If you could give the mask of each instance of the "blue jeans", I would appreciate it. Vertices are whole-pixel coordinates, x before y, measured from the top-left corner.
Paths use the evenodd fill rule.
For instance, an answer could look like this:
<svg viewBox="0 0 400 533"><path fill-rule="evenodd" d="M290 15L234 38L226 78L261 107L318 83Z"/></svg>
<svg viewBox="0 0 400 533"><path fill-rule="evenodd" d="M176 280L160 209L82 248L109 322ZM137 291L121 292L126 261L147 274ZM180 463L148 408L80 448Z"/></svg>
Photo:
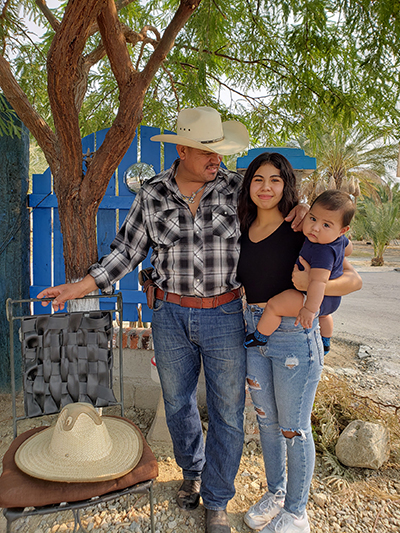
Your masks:
<svg viewBox="0 0 400 533"><path fill-rule="evenodd" d="M323 365L323 349L317 317L314 321L312 329L304 329L300 326L294 327L294 318L284 317L280 326L270 337L266 346L251 348L247 350L247 380L258 420L266 474L269 492L275 493L279 490L286 494L284 509L298 516L304 514L315 463L315 450L311 426L311 413L316 391ZM254 331L264 309L254 305L248 305L245 312L248 334ZM299 433L292 438L285 438L282 431Z"/></svg>
<svg viewBox="0 0 400 533"><path fill-rule="evenodd" d="M153 311L152 328L156 362L163 393L167 423L173 443L177 463L182 469L184 479L202 479L201 494L204 506L212 510L223 510L235 493L234 480L239 466L244 439L243 420L246 368L245 362L243 309L242 301L239 299L213 309L200 309L186 308L164 301L157 300ZM196 395L202 360L204 369L209 422L205 447Z"/></svg>

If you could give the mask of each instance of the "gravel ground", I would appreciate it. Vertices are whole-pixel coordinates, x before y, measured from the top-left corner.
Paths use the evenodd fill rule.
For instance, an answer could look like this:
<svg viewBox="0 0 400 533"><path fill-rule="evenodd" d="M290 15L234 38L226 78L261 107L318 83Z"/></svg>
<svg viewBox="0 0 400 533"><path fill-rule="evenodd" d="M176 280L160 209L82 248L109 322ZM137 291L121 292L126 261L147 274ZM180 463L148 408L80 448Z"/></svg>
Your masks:
<svg viewBox="0 0 400 533"><path fill-rule="evenodd" d="M400 473L394 464L387 463L378 471L363 469L350 469L354 479L350 481L333 476L321 456L317 455L316 466L307 509L313 533L333 533L337 532L378 533L400 532ZM156 532L161 533L204 533L204 511L201 505L196 511L184 512L176 505L174 498L181 481L180 469L176 465L171 449L164 447L152 447L159 462L160 474L154 488ZM127 532L150 532L148 495L136 496L128 496L106 504L97 505L82 514L82 523L88 531ZM236 494L227 507L233 533L244 533L252 531L243 523L243 517L248 508L262 496L266 489L261 451L257 441L251 440L245 446L240 468L236 480ZM349 381L356 390L363 394L374 394L378 398L384 396L386 401L400 403L400 385L381 374L373 361L358 363L344 369L340 366L345 357L349 366L349 358L344 344L337 343L324 371L325 376L334 373ZM73 531L73 518L71 513L64 513L20 520L14 524L13 531L20 533L57 533ZM126 414L139 426L146 435L154 415L152 411L130 409ZM10 418L8 414L2 422L3 427L0 444L0 453L11 439ZM7 415L7 398L4 394L0 399L0 412ZM0 532L5 532L5 519L0 517Z"/></svg>
<svg viewBox="0 0 400 533"><path fill-rule="evenodd" d="M376 473L359 472L359 481L352 486L339 491L325 479L324 467L318 459L311 494L307 510L313 532L365 532L387 533L400 531L400 483L390 480L390 467L387 471ZM166 533L204 532L203 510L201 506L195 511L183 512L174 502L174 496L179 485L179 473L174 461L170 457L159 456L161 475L155 487L156 504L155 509L156 531ZM83 515L82 522L88 531L131 532L149 532L149 506L146 494L136 499L129 497L123 498L117 502L96 506ZM243 522L243 514L263 493L263 482L264 478L261 458L258 451L246 450L237 478L237 494L229 505L228 510L233 532L251 532ZM54 515L34 520L28 519L19 521L14 527L16 532L44 533L68 532L73 530L72 516L61 512L58 516Z"/></svg>

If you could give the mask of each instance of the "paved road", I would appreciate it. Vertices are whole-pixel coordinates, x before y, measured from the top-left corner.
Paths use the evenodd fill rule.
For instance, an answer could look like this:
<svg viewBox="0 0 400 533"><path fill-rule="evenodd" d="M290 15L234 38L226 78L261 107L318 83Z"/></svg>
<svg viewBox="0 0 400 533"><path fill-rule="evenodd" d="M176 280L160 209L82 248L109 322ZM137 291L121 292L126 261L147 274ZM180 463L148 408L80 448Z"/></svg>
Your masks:
<svg viewBox="0 0 400 533"><path fill-rule="evenodd" d="M395 270L383 271L365 271L358 269L363 281L363 288L359 291L344 297L341 305L334 315L334 336L372 347L374 351L374 355L380 359L384 370L389 373L394 373L400 376L400 272Z"/></svg>

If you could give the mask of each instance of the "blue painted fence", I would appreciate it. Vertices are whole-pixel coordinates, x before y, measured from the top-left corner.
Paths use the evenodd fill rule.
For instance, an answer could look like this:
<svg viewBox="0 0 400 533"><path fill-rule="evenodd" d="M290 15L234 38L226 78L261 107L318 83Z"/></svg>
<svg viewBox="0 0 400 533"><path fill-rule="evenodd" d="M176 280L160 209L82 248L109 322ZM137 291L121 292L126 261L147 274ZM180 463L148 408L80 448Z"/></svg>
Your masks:
<svg viewBox="0 0 400 533"><path fill-rule="evenodd" d="M35 298L40 291L47 287L65 282L65 275L63 253L63 243L58 214L58 203L54 192L50 168L42 174L33 174L32 192L29 196L29 207L34 208L32 212L32 235L33 240L32 259L32 284L30 288L30 297ZM155 173L160 173L162 156L160 143L150 141L150 137L159 133L160 129L147 126L141 126L118 168L111 179L104 197L99 207L97 218L97 237L99 258L110 252L109 247L126 216L135 197L124 182L124 175L131 165L139 161L153 166ZM124 321L138 321L137 305L142 303L142 321L151 321L151 312L145 304L146 299L138 284L138 269L121 279L118 289L123 292L124 310ZM102 143L108 130L105 129L85 137L82 141L83 154L94 152ZM165 143L163 154L163 168L169 168L177 156L175 145ZM48 308L35 303L34 310L35 314L49 313ZM149 258L145 259L144 266L150 266Z"/></svg>
<svg viewBox="0 0 400 533"><path fill-rule="evenodd" d="M57 199L53 191L52 177L49 168L42 174L33 175L32 194L29 195L29 207L32 208L33 258L32 275L33 283L30 289L30 297L35 298L40 291L50 286L65 283L65 277L62 236L58 214ZM156 174L161 171L161 144L150 141L150 137L161 132L157 127L141 126L139 130L139 147L137 134L120 164L110 181L105 195L99 207L97 218L97 237L99 258L109 253L112 240L127 215L135 196L125 184L124 175L131 165L138 162L140 152L140 162L152 165ZM142 304L142 321L151 323L151 313L146 304L146 299L138 283L138 268L124 277L119 283L119 289L122 293L124 305L124 320L133 322L138 320L138 304ZM256 156L265 151L278 152L288 158L294 168L298 170L306 169L310 172L316 168L316 159L304 155L304 151L299 149L270 147L249 150L248 155L237 159L237 169L245 169ZM82 144L83 154L93 152L101 145L108 130L104 129L83 139ZM163 168L169 168L178 155L174 144L165 143L163 153ZM35 314L49 313L48 309L35 302L34 307ZM141 267L151 266L148 256Z"/></svg>

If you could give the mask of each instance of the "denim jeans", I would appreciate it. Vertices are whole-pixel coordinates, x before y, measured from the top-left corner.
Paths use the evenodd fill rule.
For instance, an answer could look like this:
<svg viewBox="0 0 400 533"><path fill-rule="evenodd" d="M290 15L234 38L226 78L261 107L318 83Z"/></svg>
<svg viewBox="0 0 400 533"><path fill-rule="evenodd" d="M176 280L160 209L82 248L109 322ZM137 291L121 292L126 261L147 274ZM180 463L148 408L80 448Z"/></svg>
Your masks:
<svg viewBox="0 0 400 533"><path fill-rule="evenodd" d="M243 309L242 301L239 299L212 309L202 309L186 308L164 301L157 300L153 311L152 328L156 363L162 387L167 422L173 443L177 463L182 469L184 479L202 479L201 494L204 506L212 510L223 510L235 493L234 480L239 466L244 439L243 420L246 368L245 362ZM209 422L205 447L196 395L201 362L204 368Z"/></svg>
<svg viewBox="0 0 400 533"><path fill-rule="evenodd" d="M294 327L294 318L284 317L280 326L270 337L266 346L251 348L247 350L247 381L258 420L266 474L269 492L275 493L279 490L286 494L284 509L298 516L304 514L315 463L315 449L311 426L311 413L316 391L323 365L323 349L317 317L311 329L304 329L300 326ZM256 305L248 305L245 312L248 333L253 332L264 310ZM299 433L291 439L284 437L282 430Z"/></svg>

